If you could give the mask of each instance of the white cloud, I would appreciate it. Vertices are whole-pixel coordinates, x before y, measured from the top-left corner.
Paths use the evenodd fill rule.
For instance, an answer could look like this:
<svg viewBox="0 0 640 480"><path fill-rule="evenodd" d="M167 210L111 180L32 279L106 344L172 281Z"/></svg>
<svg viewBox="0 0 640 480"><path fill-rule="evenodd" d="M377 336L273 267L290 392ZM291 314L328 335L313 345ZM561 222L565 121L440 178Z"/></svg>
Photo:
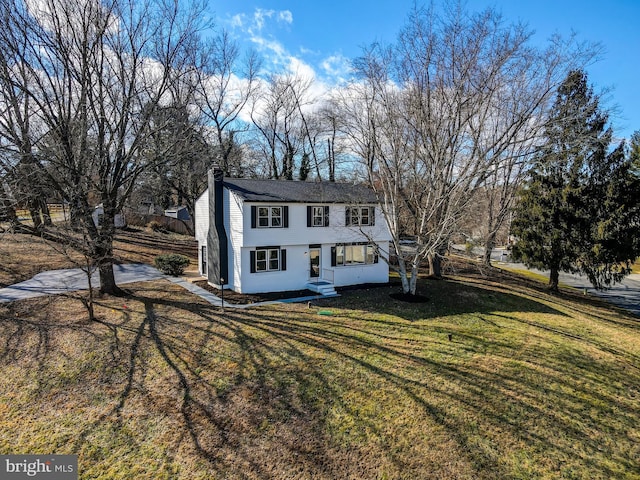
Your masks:
<svg viewBox="0 0 640 480"><path fill-rule="evenodd" d="M294 19L291 10L277 10L256 8L253 13L236 15L231 18L231 26L241 32L246 40L250 41L261 54L264 61L263 66L265 73L280 75L292 75L310 82L311 86L311 96L318 98L326 97L328 92L337 84L341 84L350 76L351 70L349 60L341 54L336 54L326 57L322 61L319 52L300 47L294 52L290 51L277 37L277 31L283 27L293 25ZM308 59L321 60L316 64L312 63Z"/></svg>
<svg viewBox="0 0 640 480"><path fill-rule="evenodd" d="M246 19L246 15L244 14L239 14L232 16L230 22L231 27L236 28L242 29L244 27Z"/></svg>
<svg viewBox="0 0 640 480"><path fill-rule="evenodd" d="M267 19L275 19L277 23L293 24L293 16L290 10L277 11L275 10L265 10L258 7L254 12L253 19L254 21L252 27L249 31L253 33L263 31Z"/></svg>
<svg viewBox="0 0 640 480"><path fill-rule="evenodd" d="M259 50L268 51L275 55L278 59L286 56L286 52L284 46L279 42L275 40L259 36L252 36L250 39L252 43L253 43L257 46Z"/></svg>
<svg viewBox="0 0 640 480"><path fill-rule="evenodd" d="M265 17L270 18L274 12L271 10L263 10L259 8L255 10L253 18L254 20L253 26L255 30L260 31L264 28Z"/></svg>
<svg viewBox="0 0 640 480"><path fill-rule="evenodd" d="M316 79L316 75L315 71L312 66L311 66L302 60L294 56L290 55L288 58L288 73L290 73L308 80L314 81Z"/></svg>
<svg viewBox="0 0 640 480"><path fill-rule="evenodd" d="M325 74L331 77L341 78L345 78L352 72L352 68L349 59L340 54L336 54L328 57L324 59L321 63L321 67Z"/></svg>
<svg viewBox="0 0 640 480"><path fill-rule="evenodd" d="M278 20L284 22L288 24L292 24L293 22L293 17L292 13L288 10L283 10L285 11L280 11L278 14Z"/></svg>

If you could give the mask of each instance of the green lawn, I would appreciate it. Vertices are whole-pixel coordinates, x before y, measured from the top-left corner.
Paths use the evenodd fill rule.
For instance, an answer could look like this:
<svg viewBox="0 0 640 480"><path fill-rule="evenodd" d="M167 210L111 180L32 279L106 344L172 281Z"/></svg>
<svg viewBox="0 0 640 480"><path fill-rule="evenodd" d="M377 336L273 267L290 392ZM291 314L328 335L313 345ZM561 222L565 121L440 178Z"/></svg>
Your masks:
<svg viewBox="0 0 640 480"><path fill-rule="evenodd" d="M97 310L100 323L87 324L77 299L51 298L0 305L0 453L79 453L80 479L283 479L556 479L639 479L640 470L640 320L569 293L554 297L506 273L499 277L463 276L444 281L421 281L420 291L431 299L425 304L406 304L389 299L390 287L347 292L342 297L313 305L279 305L243 310L226 309L224 313L165 281L130 286L130 298L103 298Z"/></svg>

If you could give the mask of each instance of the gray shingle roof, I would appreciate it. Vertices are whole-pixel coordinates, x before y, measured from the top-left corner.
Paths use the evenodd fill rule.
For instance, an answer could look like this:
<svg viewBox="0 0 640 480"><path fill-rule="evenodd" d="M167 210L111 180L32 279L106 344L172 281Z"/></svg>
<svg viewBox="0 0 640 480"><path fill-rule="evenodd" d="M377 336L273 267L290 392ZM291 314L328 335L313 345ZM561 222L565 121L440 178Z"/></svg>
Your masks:
<svg viewBox="0 0 640 480"><path fill-rule="evenodd" d="M275 180L240 179L224 178L224 185L228 188L247 201L256 202L318 203L377 203L376 194L366 186L343 183L321 182L311 182Z"/></svg>

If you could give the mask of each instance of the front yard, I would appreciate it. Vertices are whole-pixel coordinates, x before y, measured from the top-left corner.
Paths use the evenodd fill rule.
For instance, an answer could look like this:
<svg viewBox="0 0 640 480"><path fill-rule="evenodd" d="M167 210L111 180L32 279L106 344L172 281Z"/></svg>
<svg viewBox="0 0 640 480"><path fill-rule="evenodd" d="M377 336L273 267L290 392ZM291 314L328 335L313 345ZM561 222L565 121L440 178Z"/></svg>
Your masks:
<svg viewBox="0 0 640 480"><path fill-rule="evenodd" d="M431 299L425 304L407 304L390 299L391 287L346 291L341 297L314 304L282 304L244 310L216 308L166 281L127 285L127 298L102 297L95 311L100 321L90 324L78 299L51 297L0 305L0 453L78 453L82 479L359 479L640 478L640 320L570 292L552 298L530 281L508 273L460 271L445 281L420 280L420 292Z"/></svg>

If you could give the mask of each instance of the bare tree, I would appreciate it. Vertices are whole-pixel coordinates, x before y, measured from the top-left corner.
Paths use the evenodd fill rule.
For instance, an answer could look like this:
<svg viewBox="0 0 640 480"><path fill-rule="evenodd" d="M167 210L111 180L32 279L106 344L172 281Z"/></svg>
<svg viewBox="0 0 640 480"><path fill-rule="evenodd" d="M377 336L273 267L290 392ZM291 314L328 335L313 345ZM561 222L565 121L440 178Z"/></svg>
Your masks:
<svg viewBox="0 0 640 480"><path fill-rule="evenodd" d="M44 224L50 224L46 203L46 193L42 179L42 172L35 158L36 154L31 133L33 129L31 116L34 112L31 106L33 102L24 91L30 80L30 73L8 49L0 53L0 139L0 148L2 152L0 159L0 166L4 172L5 190L11 186L13 200L29 210L34 228L38 232ZM26 42L25 38L13 38L14 43Z"/></svg>
<svg viewBox="0 0 640 480"><path fill-rule="evenodd" d="M569 70L577 65L583 65L592 60L598 52L598 46L583 45L568 49L569 42L563 42L561 38L555 37L548 48L542 51L524 48L521 55L509 62L509 67L497 80L491 101L482 116L472 123L471 128L477 145L476 154L485 157L491 157L493 166L482 191L486 199L486 212L482 217L485 223L485 230L483 264L490 265L492 251L496 244L496 237L511 212L516 191L521 185L532 164L533 156L543 142L542 138L548 115L548 110L553 101L557 87L563 80Z"/></svg>
<svg viewBox="0 0 640 480"><path fill-rule="evenodd" d="M310 133L309 122L305 115L305 107L314 101L308 96L312 81L293 74L271 75L267 82L263 84L261 93L252 106L251 117L258 134L260 148L269 166L268 170L271 177L293 180L296 166L301 156L305 153L304 147L309 145L308 141ZM309 148L316 159L315 145Z"/></svg>
<svg viewBox="0 0 640 480"><path fill-rule="evenodd" d="M365 167L370 182L380 195L398 259L398 268L405 292L415 293L419 266L428 259L433 273L438 274L439 261L457 227L458 221L480 188L486 187L493 175L497 183L513 176L513 168L503 163L506 158L516 161L526 157L528 148L533 148L538 125L558 71L566 67L566 57L557 52L552 63L527 45L530 34L523 25L503 25L501 17L492 8L477 14L468 14L459 4L438 16L433 8L415 10L394 47L372 46L355 64L361 80L351 91L356 93L352 106L349 131ZM413 249L402 248L401 239L409 233L415 242Z"/></svg>
<svg viewBox="0 0 640 480"><path fill-rule="evenodd" d="M213 127L214 144L218 146L216 160L227 175L233 174L239 176L243 174L242 164L236 161L242 157L238 153L237 134L248 128L240 120L240 115L257 91L260 62L255 52L250 51L243 59L237 44L230 39L228 33L223 32L205 45L197 80L197 93L195 100L205 120Z"/></svg>
<svg viewBox="0 0 640 480"><path fill-rule="evenodd" d="M179 104L163 106L155 109L150 122L150 134L146 140L143 152L150 167L139 179L137 183L135 196L139 198L144 193L151 197L154 203L166 209L173 205L185 205L192 219L195 219L195 200L205 190L207 182L207 172L212 162L213 155L211 146L206 142L203 124L189 113L190 108L183 102Z"/></svg>
<svg viewBox="0 0 640 480"><path fill-rule="evenodd" d="M24 115L31 113L29 140L38 153L34 161L46 175L46 184L69 203L80 228L87 237L88 256L96 262L100 274L101 292L118 293L113 273L114 218L132 191L136 179L148 165L140 153L151 130L150 119L155 107L171 100L169 87L187 71L193 70L202 5L192 4L185 10L176 2L139 2L132 0L46 0L35 3L18 0L3 0L0 4L0 44L9 64L9 70L24 69L26 82L14 86L28 99L29 107L16 109ZM94 224L92 213L94 199L104 204L104 218L100 226Z"/></svg>

